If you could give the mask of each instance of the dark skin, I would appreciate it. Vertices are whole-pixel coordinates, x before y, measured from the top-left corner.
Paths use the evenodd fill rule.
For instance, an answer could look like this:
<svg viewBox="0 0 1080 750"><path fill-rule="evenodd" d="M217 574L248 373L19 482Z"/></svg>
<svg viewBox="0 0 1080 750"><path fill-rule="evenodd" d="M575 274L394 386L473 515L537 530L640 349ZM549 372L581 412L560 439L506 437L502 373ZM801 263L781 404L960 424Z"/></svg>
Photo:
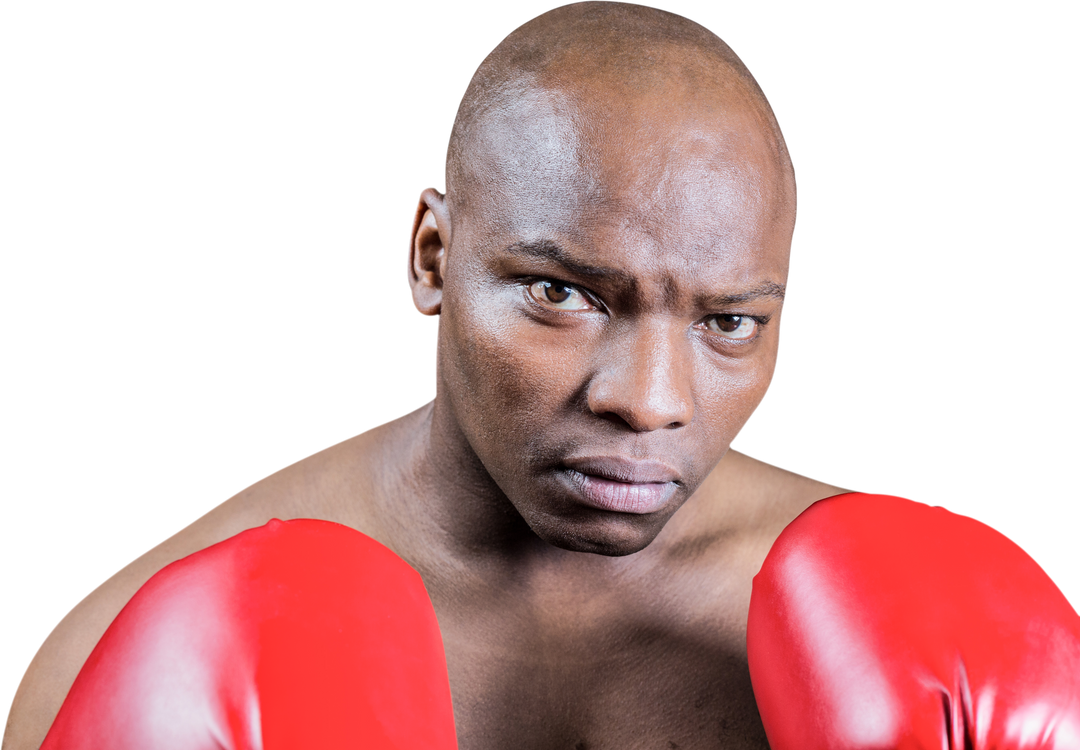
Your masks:
<svg viewBox="0 0 1080 750"><path fill-rule="evenodd" d="M753 577L776 535L808 504L841 490L759 463L728 448L768 388L775 363L795 204L794 181L776 124L756 85L684 19L633 6L587 4L556 10L517 30L511 50L552 49L551 38L567 48L526 68L497 50L477 74L489 82L513 82L513 96L488 93L482 114L470 114L477 94L467 94L449 157L447 196L429 189L420 196L410 258L412 294L420 312L441 315L437 399L420 410L298 463L239 494L119 573L74 609L43 645L16 695L3 750L37 748L86 656L117 612L145 580L165 564L272 518L318 517L352 526L389 546L420 572L435 605L445 644L461 748L766 748L749 683L745 652L746 614ZM647 64L610 65L621 54L643 56Z"/></svg>
<svg viewBox="0 0 1080 750"><path fill-rule="evenodd" d="M433 433L452 445L467 445L476 459L517 512L493 527L466 517L459 536L481 529L476 542L497 575L513 576L499 594L535 586L548 595L509 608L525 631L504 634L501 617L490 636L480 640L465 626L475 656L462 662L481 707L502 695L503 713L478 722L475 737L502 736L504 746L573 747L755 746L763 742L748 692L742 654L746 585L768 543L747 529L760 506L735 509L701 486L764 393L773 369L792 221L793 185L778 161L759 112L740 108L745 90L707 100L684 79L668 79L655 95L632 94L605 77L573 88L537 89L527 103L488 116L474 138L495 163L483 162L460 221L442 196L426 192L413 264L414 296L424 312L441 312L440 391L451 395L433 408ZM560 489L561 473L581 455L656 459L675 469L677 489L661 510L643 516L595 511ZM674 627L667 597L694 593L678 607L691 625ZM542 178L532 183L499 162L512 142L515 165ZM735 318L757 318L750 336L722 329ZM567 549L630 556L616 560L565 554ZM547 629L536 626L538 612L556 612ZM500 660L478 658L499 642ZM467 747L474 720L459 723ZM746 143L732 133L766 133ZM668 582L663 594L650 586L660 579ZM525 671L531 680L506 679ZM551 643L537 656L535 643Z"/></svg>

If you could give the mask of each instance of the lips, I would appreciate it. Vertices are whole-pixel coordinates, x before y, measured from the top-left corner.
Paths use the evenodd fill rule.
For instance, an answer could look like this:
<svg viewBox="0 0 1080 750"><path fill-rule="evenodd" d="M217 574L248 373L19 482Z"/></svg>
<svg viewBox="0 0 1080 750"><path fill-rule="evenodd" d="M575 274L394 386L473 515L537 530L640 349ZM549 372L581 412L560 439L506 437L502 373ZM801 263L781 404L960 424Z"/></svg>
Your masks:
<svg viewBox="0 0 1080 750"><path fill-rule="evenodd" d="M618 456L602 456L565 459L562 463L568 468L587 475L612 481L633 484L644 484L677 482L679 474L663 462L652 460L639 460Z"/></svg>
<svg viewBox="0 0 1080 750"><path fill-rule="evenodd" d="M678 473L662 462L647 460L642 461L621 457L587 457L567 460L562 463L567 469L564 474L575 494L587 505L601 510L637 514L647 514L660 510L672 497L678 488Z"/></svg>

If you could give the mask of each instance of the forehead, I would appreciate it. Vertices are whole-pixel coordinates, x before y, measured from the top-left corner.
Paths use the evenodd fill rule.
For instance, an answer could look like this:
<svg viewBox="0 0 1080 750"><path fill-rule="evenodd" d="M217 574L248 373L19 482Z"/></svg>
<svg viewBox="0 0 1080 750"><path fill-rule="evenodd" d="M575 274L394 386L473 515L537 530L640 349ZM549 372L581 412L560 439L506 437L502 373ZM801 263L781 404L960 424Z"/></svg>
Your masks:
<svg viewBox="0 0 1080 750"><path fill-rule="evenodd" d="M786 273L787 252L794 220L794 192L765 115L747 90L736 85L705 98L694 90L693 81L679 80L641 92L591 81L577 86L530 85L490 110L470 136L466 208L454 216L456 245L459 225L473 246L494 250L511 242L553 240L608 266L618 264L678 267L695 272L727 270L745 275Z"/></svg>

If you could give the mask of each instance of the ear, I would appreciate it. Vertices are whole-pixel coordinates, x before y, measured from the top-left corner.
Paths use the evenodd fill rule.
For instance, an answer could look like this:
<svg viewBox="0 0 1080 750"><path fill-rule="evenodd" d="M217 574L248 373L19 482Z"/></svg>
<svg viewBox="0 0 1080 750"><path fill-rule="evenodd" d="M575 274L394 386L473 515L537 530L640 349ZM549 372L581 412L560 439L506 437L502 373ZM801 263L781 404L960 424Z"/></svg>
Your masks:
<svg viewBox="0 0 1080 750"><path fill-rule="evenodd" d="M441 309L442 290L446 264L446 254L451 235L449 213L444 195L429 187L421 195L413 225L409 263L409 277L415 305L419 311L427 315L438 315Z"/></svg>

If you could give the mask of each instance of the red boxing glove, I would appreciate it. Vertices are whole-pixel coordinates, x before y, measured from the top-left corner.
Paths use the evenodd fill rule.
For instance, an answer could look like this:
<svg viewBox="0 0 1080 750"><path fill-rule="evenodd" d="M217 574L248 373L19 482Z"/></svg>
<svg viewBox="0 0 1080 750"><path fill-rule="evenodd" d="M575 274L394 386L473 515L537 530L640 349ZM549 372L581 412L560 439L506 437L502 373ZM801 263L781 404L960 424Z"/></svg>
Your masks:
<svg viewBox="0 0 1080 750"><path fill-rule="evenodd" d="M272 521L168 565L150 579L121 611L83 666L42 746L42 750L292 750L302 749L451 750L457 748L443 645L434 612L419 575L385 546L348 527L319 520Z"/></svg>
<svg viewBox="0 0 1080 750"><path fill-rule="evenodd" d="M772 750L847 750L877 748L892 750L1077 750L1080 746L1080 618L1038 565L1006 537L975 520L895 497L847 494L816 502L785 529L774 544L754 582L748 621L747 646L753 689Z"/></svg>

